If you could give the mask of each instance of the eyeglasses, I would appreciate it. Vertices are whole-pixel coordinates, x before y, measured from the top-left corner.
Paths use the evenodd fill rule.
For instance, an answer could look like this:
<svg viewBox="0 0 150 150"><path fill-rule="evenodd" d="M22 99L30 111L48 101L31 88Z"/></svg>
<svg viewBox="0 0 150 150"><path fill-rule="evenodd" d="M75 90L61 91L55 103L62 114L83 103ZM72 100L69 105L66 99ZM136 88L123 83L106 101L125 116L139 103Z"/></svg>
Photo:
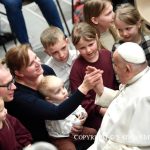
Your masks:
<svg viewBox="0 0 150 150"><path fill-rule="evenodd" d="M6 87L9 91L11 88L13 83L14 85L15 81L15 78L12 78L12 80L6 84L4 85L0 85L0 87Z"/></svg>

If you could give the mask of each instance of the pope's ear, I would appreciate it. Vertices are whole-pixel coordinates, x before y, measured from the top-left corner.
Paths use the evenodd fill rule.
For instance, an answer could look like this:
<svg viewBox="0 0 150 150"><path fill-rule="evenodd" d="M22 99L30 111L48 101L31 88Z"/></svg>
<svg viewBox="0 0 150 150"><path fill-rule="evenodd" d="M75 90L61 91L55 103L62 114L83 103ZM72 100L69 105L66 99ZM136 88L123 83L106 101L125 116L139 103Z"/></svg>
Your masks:
<svg viewBox="0 0 150 150"><path fill-rule="evenodd" d="M18 71L15 71L15 75L21 77L25 76L24 75Z"/></svg>
<svg viewBox="0 0 150 150"><path fill-rule="evenodd" d="M126 67L126 71L127 73L131 73L132 71L132 66L129 64L127 64Z"/></svg>

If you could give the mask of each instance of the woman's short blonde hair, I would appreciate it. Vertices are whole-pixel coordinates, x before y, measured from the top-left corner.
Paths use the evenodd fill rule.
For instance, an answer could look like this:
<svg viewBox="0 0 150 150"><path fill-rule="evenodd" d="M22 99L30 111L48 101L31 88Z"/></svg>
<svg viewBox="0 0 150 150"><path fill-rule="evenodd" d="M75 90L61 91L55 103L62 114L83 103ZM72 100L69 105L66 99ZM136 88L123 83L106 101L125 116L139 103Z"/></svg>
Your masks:
<svg viewBox="0 0 150 150"><path fill-rule="evenodd" d="M15 74L15 70L21 70L22 68L26 68L29 64L29 60L28 49L31 49L30 45L26 44L21 45L17 46L16 46L12 48L6 53L5 60L7 65L10 70L10 71L14 76Z"/></svg>

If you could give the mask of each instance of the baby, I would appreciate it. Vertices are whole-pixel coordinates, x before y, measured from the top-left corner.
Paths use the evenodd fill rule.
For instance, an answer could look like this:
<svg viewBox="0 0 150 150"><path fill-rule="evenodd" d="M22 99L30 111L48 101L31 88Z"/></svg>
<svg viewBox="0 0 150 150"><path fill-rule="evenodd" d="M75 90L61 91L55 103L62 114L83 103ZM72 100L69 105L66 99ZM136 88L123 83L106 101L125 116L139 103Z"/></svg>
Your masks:
<svg viewBox="0 0 150 150"><path fill-rule="evenodd" d="M71 114L66 118L63 120L55 120L57 121L46 120L46 126L48 133L50 137L53 137L58 140L58 138L65 138L65 142L64 140L65 143L68 136L69 138L71 131L72 125L83 125L87 117L87 113L84 108L80 105L79 106L72 114ZM44 95L46 100L51 102L55 104L55 105L59 105L60 103L68 98L68 92L64 86L64 85L63 81L59 78L55 76L46 76L44 77L43 77L38 87L39 92L43 95ZM67 139L70 141L70 138ZM59 147L58 145L55 146ZM59 143L58 141L57 145ZM61 141L62 143L62 140Z"/></svg>

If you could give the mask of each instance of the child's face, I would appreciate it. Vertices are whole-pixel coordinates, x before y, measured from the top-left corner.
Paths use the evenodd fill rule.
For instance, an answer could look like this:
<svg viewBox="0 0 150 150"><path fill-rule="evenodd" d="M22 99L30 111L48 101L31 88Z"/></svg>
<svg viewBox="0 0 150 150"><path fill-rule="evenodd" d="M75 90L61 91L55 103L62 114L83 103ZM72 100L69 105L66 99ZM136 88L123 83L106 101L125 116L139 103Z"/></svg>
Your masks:
<svg viewBox="0 0 150 150"><path fill-rule="evenodd" d="M53 89L51 89L49 93L50 93L50 95L46 95L51 99L49 100L52 100L53 102L60 103L67 99L68 97L68 92L66 88L64 87L64 83L58 78L57 80L56 78L55 84L53 81L54 85L53 83Z"/></svg>
<svg viewBox="0 0 150 150"><path fill-rule="evenodd" d="M66 63L69 57L68 42L68 40L66 39L61 39L63 40L59 40L56 44L52 46L52 45L48 47L45 51L48 55L52 56L56 61L65 63L65 61Z"/></svg>
<svg viewBox="0 0 150 150"><path fill-rule="evenodd" d="M81 38L77 45L75 45L76 48L79 52L82 57L88 62L96 62L99 56L98 53L98 48L97 41L96 39L91 41L87 41L82 38Z"/></svg>
<svg viewBox="0 0 150 150"><path fill-rule="evenodd" d="M7 111L7 110L4 106L4 102L1 98L0 101L0 121L4 121L6 119Z"/></svg>
<svg viewBox="0 0 150 150"><path fill-rule="evenodd" d="M116 28L118 29L119 33L122 38L123 41L126 42L138 42L135 40L140 38L138 38L140 35L139 29L140 27L140 23L138 23L134 25L129 25L118 19L116 19L115 22Z"/></svg>
<svg viewBox="0 0 150 150"><path fill-rule="evenodd" d="M112 5L109 1L106 6L102 12L98 17L94 17L95 22L94 20L94 22L92 21L100 30L105 31L111 27L109 26L113 23L114 19L114 14Z"/></svg>

